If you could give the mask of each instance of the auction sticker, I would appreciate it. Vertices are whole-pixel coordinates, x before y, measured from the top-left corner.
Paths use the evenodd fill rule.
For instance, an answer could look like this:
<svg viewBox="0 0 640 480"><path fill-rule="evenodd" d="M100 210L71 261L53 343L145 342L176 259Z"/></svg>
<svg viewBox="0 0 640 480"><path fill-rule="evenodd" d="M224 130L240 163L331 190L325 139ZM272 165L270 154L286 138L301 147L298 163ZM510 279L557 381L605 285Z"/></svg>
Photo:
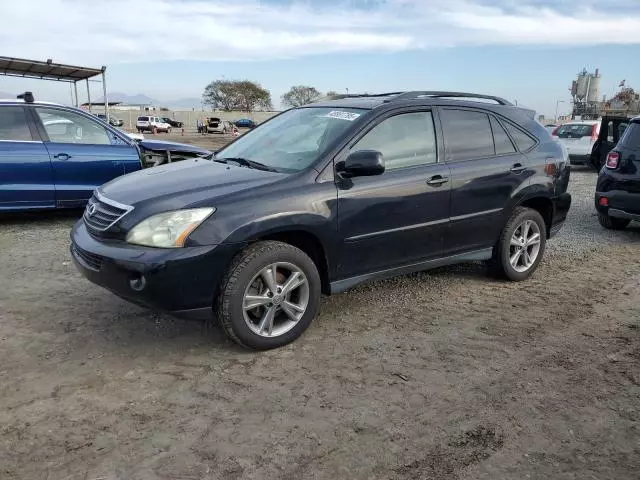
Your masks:
<svg viewBox="0 0 640 480"><path fill-rule="evenodd" d="M356 113L341 111L330 111L326 116L330 118L335 118L349 121L353 121L358 118L361 114Z"/></svg>

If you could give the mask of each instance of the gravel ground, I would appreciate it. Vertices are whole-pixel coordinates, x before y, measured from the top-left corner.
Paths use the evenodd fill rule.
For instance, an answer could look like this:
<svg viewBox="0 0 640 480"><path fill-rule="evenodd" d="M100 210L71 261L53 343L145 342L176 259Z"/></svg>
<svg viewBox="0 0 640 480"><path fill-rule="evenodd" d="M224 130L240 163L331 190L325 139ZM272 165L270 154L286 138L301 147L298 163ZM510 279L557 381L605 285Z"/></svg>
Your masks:
<svg viewBox="0 0 640 480"><path fill-rule="evenodd" d="M623 232L607 232L598 225L592 203L595 173L575 168L570 185L573 203L565 229L549 243L545 260L530 281L516 284L487 279L480 264L471 264L372 283L323 300L321 315L301 338L287 347L263 353L244 351L227 341L217 328L156 314L129 304L84 280L74 269L67 250L69 230L78 212L13 216L0 220L0 473L2 479L475 479L637 479L640 471L640 229L637 224Z"/></svg>

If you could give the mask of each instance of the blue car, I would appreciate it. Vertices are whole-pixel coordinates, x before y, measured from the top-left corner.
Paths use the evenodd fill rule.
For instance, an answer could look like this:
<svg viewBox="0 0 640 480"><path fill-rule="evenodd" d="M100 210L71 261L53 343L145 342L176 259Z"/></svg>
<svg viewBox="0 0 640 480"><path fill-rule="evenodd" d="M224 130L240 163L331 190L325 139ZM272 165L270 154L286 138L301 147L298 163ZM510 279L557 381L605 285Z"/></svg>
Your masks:
<svg viewBox="0 0 640 480"><path fill-rule="evenodd" d="M253 120L247 119L240 119L236 121L235 120L234 125L239 128L249 128L251 129L256 127L257 125Z"/></svg>
<svg viewBox="0 0 640 480"><path fill-rule="evenodd" d="M26 99L0 100L0 211L80 207L84 205L97 187L119 176L151 166L196 156L203 157L212 153L204 149L170 142L136 141L124 132L112 127L95 116L81 110L47 102L35 102L30 94L25 94Z"/></svg>

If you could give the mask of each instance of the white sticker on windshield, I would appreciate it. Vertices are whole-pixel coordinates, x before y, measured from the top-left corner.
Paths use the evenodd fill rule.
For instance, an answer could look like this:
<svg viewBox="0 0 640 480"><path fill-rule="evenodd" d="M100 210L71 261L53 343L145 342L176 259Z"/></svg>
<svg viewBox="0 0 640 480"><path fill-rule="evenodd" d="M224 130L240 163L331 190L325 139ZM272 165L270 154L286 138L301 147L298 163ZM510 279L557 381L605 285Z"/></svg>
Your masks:
<svg viewBox="0 0 640 480"><path fill-rule="evenodd" d="M335 118L349 121L353 121L358 118L361 114L356 113L341 111L330 111L326 116L330 118Z"/></svg>

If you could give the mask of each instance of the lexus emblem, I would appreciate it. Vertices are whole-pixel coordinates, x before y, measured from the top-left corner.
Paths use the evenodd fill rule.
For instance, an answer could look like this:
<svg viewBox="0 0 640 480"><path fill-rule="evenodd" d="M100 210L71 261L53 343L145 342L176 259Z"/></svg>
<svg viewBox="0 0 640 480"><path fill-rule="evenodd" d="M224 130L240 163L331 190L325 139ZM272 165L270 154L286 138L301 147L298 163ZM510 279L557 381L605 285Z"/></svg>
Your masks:
<svg viewBox="0 0 640 480"><path fill-rule="evenodd" d="M96 208L95 204L89 204L87 208L87 213L90 218L96 212Z"/></svg>

